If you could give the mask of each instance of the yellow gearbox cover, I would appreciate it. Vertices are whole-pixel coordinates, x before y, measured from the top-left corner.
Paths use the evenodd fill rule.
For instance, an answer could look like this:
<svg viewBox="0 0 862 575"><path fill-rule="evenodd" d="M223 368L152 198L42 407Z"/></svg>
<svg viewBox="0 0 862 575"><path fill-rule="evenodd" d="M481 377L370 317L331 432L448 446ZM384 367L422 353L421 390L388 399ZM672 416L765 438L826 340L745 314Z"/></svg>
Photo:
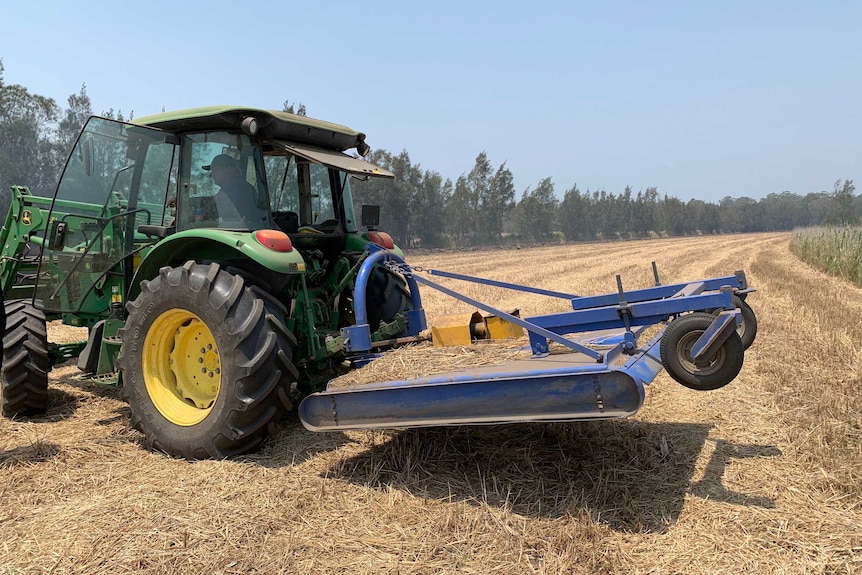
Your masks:
<svg viewBox="0 0 862 575"><path fill-rule="evenodd" d="M484 325L484 320L479 312L455 314L440 316L434 318L432 326L432 342L435 347L462 346L471 345L472 339L472 332L475 331L474 325L479 324Z"/></svg>

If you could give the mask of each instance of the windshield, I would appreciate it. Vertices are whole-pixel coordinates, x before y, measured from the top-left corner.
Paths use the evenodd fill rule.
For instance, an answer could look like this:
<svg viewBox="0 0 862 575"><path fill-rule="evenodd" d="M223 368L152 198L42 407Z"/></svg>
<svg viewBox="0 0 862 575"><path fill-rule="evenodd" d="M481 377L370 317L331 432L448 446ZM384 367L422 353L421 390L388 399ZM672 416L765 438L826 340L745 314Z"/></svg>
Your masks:
<svg viewBox="0 0 862 575"><path fill-rule="evenodd" d="M153 243L152 239L136 231L140 225L160 225L165 218L165 198L176 179L176 147L165 133L155 129L131 125L93 116L85 125L68 160L53 200L47 228L31 239L42 246L42 255L36 281L35 299L45 311L98 313L110 307L113 287L122 294L122 273L109 273L131 255Z"/></svg>

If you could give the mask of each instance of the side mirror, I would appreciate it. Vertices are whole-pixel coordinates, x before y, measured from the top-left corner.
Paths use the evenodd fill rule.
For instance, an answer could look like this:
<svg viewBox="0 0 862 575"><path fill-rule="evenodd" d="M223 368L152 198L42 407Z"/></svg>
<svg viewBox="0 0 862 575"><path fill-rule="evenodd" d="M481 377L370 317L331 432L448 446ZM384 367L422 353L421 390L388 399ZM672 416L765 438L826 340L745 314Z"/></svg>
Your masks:
<svg viewBox="0 0 862 575"><path fill-rule="evenodd" d="M67 228L67 223L57 220L53 220L50 233L50 239L49 248L55 250L62 250L65 244L65 239Z"/></svg>
<svg viewBox="0 0 862 575"><path fill-rule="evenodd" d="M373 230L379 225L380 217L380 206L376 205L362 205L361 210L361 225L369 230Z"/></svg>

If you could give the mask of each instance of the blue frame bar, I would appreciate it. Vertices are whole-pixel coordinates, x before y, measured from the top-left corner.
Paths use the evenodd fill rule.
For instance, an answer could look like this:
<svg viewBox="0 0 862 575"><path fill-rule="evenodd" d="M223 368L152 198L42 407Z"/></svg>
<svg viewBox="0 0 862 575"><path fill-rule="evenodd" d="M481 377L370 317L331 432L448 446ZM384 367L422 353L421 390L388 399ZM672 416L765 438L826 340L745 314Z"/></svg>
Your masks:
<svg viewBox="0 0 862 575"><path fill-rule="evenodd" d="M552 297L563 299L579 298L579 295L559 292L504 282L459 274L432 269L428 270L428 274L442 277L497 287Z"/></svg>
<svg viewBox="0 0 862 575"><path fill-rule="evenodd" d="M594 331L617 328L626 328L627 333L634 326L647 326L666 321L673 315L691 311L702 311L720 308L733 309L733 291L726 287L722 291L705 294L666 298L652 301L628 302L621 304L525 318L528 322L557 334ZM531 348L536 349L547 348L547 342L538 332L530 331Z"/></svg>
<svg viewBox="0 0 862 575"><path fill-rule="evenodd" d="M522 319L492 307L479 301L454 291L422 277L415 277L416 280L452 297L465 302L491 314L496 315L525 329L531 333L531 342L533 333L538 334L546 342L550 339L573 350L584 354L597 361L601 361L604 354L565 338L534 323ZM543 349L532 348L535 354L547 353L547 343Z"/></svg>
<svg viewBox="0 0 862 575"><path fill-rule="evenodd" d="M659 286L629 291L625 292L626 301L630 303L674 297L679 292L694 283L702 283L704 288L700 291L711 291L718 290L725 286L729 286L737 290L747 290L747 281L743 271L737 271L735 275L702 280L695 282L690 282ZM608 306L613 305L619 302L619 296L616 292L602 295L582 297L572 299L572 305L574 310Z"/></svg>
<svg viewBox="0 0 862 575"><path fill-rule="evenodd" d="M673 315L691 311L701 311L721 308L730 309L734 307L732 301L733 292L728 290L704 294L639 302L599 307L526 318L530 323L559 334L626 327L622 315L628 315L630 326L641 326L652 325L668 319Z"/></svg>

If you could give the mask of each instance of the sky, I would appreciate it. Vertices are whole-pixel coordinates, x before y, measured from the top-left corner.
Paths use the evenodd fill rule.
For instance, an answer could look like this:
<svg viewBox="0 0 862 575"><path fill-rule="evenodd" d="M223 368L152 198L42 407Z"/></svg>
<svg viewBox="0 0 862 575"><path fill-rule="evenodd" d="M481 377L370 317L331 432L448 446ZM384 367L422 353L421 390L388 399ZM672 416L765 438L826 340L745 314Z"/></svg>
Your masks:
<svg viewBox="0 0 862 575"><path fill-rule="evenodd" d="M636 192L656 185L660 194L716 202L724 196L761 198L771 193L832 191L835 180L862 178L862 1L850 1L561 1L322 2L174 2L0 1L0 51L6 84L19 84L66 107L67 98L85 84L95 114L111 109L140 117L160 111L223 104L280 110L285 100L306 105L309 115L366 132L369 145L396 153L407 150L413 163L453 180L471 170L482 150L495 169L503 164L513 173L517 197L550 176L560 197L571 187L621 193L628 184Z"/></svg>

